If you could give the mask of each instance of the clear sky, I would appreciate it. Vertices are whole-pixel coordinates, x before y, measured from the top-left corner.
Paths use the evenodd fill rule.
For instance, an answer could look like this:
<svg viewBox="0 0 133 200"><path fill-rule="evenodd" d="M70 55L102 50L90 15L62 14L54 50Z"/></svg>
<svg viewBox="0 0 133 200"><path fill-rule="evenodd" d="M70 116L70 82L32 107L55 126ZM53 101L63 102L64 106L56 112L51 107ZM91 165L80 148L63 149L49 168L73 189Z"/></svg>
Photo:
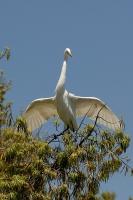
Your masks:
<svg viewBox="0 0 133 200"><path fill-rule="evenodd" d="M19 116L21 108L24 110L33 99L44 97L50 97L54 95L54 90L59 77L62 65L64 49L68 46L71 50L74 58L69 59L67 74L67 81L66 86L68 91L80 96L88 96L100 98L103 101L113 110L118 117L123 114L126 127L124 132L130 134L131 140L130 147L124 156L129 155L132 160L131 164L133 165L133 110L132 106L133 100L133 0L114 0L110 1L104 0L88 0L84 1L78 0L65 1L53 0L49 1L43 0L25 0L21 1L15 0L5 0L0 2L0 50L2 50L3 46L8 45L11 49L11 59L7 63L4 59L0 61L0 66L5 72L8 78L13 80L12 90L8 93L7 98L13 100L13 113L14 117ZM105 184L100 185L101 191L116 191L118 200L126 200L129 196L133 196L133 177L126 176L122 173L114 176Z"/></svg>

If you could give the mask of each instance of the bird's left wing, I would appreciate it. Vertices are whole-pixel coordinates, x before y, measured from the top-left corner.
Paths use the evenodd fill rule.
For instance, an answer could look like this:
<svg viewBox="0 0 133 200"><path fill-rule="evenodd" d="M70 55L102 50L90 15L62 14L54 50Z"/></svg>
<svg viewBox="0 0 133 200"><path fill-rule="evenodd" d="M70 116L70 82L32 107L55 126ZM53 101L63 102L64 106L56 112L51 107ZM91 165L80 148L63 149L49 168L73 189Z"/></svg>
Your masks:
<svg viewBox="0 0 133 200"><path fill-rule="evenodd" d="M52 98L43 98L37 99L31 102L31 103L27 108L23 116L24 116L25 119L27 123L28 128L32 131L37 128L43 124L50 118L54 117L58 117L58 115L55 103L55 97L50 97Z"/></svg>
<svg viewBox="0 0 133 200"><path fill-rule="evenodd" d="M121 122L115 115L110 108L107 107L105 103L100 100L100 99L92 97L84 97L76 96L72 94L70 94L70 98L73 106L75 110L76 117L79 117L86 116L93 120L96 120L97 118L97 122L106 126L110 128L115 130L116 129L123 129Z"/></svg>

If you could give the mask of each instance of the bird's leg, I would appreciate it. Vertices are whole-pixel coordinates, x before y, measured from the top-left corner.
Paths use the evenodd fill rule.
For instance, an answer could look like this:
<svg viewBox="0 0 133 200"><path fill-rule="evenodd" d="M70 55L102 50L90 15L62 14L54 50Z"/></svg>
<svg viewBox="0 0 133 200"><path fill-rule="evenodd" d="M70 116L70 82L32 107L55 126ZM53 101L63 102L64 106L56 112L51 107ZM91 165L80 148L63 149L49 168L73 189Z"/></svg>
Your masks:
<svg viewBox="0 0 133 200"><path fill-rule="evenodd" d="M64 131L61 133L63 133L69 129L69 126L64 123Z"/></svg>
<svg viewBox="0 0 133 200"><path fill-rule="evenodd" d="M58 136L63 135L68 129L69 131L69 126L67 125L65 125L66 129L63 129L65 130L56 136Z"/></svg>
<svg viewBox="0 0 133 200"><path fill-rule="evenodd" d="M75 132L74 127L72 121L71 122L73 132Z"/></svg>
<svg viewBox="0 0 133 200"><path fill-rule="evenodd" d="M64 131L59 134L66 132L69 128L69 126L65 124L64 125Z"/></svg>

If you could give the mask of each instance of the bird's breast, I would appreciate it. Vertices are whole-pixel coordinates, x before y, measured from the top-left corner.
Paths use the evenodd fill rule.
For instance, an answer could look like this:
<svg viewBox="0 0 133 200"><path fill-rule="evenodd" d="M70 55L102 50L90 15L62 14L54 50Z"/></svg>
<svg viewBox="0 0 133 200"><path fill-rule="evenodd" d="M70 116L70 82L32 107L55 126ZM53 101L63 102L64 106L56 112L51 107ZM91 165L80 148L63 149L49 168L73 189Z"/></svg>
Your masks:
<svg viewBox="0 0 133 200"><path fill-rule="evenodd" d="M71 102L69 98L69 96L66 91L63 95L59 96L56 97L56 101L57 111L59 115L59 116L64 122L64 123L68 124L68 123L74 116L75 115L74 110L71 104Z"/></svg>

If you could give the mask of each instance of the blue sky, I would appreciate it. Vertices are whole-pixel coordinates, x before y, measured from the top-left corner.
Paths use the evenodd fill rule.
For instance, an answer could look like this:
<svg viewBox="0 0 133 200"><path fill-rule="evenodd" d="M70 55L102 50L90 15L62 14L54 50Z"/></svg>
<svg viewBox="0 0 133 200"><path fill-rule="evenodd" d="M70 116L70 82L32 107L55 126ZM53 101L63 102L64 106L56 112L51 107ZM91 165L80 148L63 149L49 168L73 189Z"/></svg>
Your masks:
<svg viewBox="0 0 133 200"><path fill-rule="evenodd" d="M103 101L113 110L118 117L123 114L126 127L124 132L129 134L131 138L131 143L126 155L130 156L132 160L131 164L133 165L133 113L131 106L133 102L133 94L132 90L133 84L133 0L114 0L110 1L102 0L85 1L75 0L61 1L25 0L21 1L13 0L6 0L0 2L0 50L2 50L3 46L8 45L11 49L11 58L8 63L3 59L0 63L0 69L4 70L8 78L13 80L12 90L8 93L7 98L13 100L13 113L14 117L19 116L21 109L25 109L32 100L43 97L50 97L54 95L54 90L59 77L62 65L64 49L68 46L71 50L74 58L70 59L67 70L67 81L66 86L68 91L80 96L88 96L100 98ZM130 175L124 176L124 174L117 174L110 179L107 183L101 185L101 191L115 191L117 194L117 199L126 200L129 196L133 196L133 179Z"/></svg>

